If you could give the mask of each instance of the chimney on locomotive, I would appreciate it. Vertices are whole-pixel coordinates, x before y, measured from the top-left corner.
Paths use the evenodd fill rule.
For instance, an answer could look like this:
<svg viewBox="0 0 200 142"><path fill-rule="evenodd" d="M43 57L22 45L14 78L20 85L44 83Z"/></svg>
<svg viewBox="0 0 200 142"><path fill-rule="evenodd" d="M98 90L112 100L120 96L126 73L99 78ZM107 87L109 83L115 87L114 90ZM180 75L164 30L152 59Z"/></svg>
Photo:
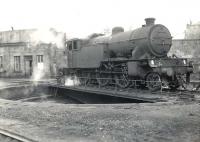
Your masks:
<svg viewBox="0 0 200 142"><path fill-rule="evenodd" d="M147 18L145 19L146 25L146 26L150 26L155 24L155 18Z"/></svg>

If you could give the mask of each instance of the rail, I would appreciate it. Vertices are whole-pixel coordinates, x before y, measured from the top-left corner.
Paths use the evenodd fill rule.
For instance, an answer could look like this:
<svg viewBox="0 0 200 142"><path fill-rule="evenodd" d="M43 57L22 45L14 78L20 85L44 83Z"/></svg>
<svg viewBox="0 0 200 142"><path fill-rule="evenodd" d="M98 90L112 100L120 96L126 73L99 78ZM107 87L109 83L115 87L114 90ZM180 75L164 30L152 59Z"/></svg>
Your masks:
<svg viewBox="0 0 200 142"><path fill-rule="evenodd" d="M64 78L65 82L58 85L64 86L73 87L81 86L87 88L85 87L90 87L95 85L95 86L99 88L99 89L109 87L109 86L113 88L114 90L112 91L116 91L120 89L126 89L124 88L120 88L116 82L123 81L125 80L123 79L117 79L113 80L113 78L100 78L84 77L70 76L72 77L68 77ZM154 92L158 92L162 93L164 89L165 90L169 89L166 85L162 85L165 83L161 81L151 81L139 80L135 80L131 79L133 80L127 80L129 81L129 85L127 88L139 89L143 89L147 88L147 85L149 83L151 83L151 85L155 85L154 88L156 88L148 91ZM186 89L188 88L186 87L190 85L183 86L179 91L198 91L200 88L200 82L199 81L195 82L191 82L191 86L192 84L193 88ZM109 84L104 86L103 86L96 81L98 80L105 81L103 80L109 81ZM84 80L84 84L83 82ZM147 90L149 89L145 89Z"/></svg>
<svg viewBox="0 0 200 142"><path fill-rule="evenodd" d="M111 87L115 89L113 90L118 90L119 88L117 82L116 84L116 80L119 81L125 81L122 79L115 79L115 81L111 78L97 78L87 77L83 77L71 76L73 77L68 77L64 79L66 81L62 84L60 84L58 85L65 86L73 87L80 86L86 87L90 86L95 85L99 88L101 88L99 89L107 87L109 86L113 86ZM129 87L136 89L142 85L140 84L144 85L148 82L159 84L158 88L160 88L161 93L163 89L162 82L160 81L152 81L136 80L129 80L129 85L130 83ZM97 82L97 79L102 81L107 80L105 81L109 81L109 85L103 86ZM85 82L84 83L79 80L85 80ZM121 88L119 89L123 89L125 88Z"/></svg>
<svg viewBox="0 0 200 142"><path fill-rule="evenodd" d="M3 141L10 142L8 141L12 142L10 141L14 142L12 141L21 142L36 142L36 141L20 135L18 134L16 134L12 132L6 131L8 130L0 129L0 141Z"/></svg>

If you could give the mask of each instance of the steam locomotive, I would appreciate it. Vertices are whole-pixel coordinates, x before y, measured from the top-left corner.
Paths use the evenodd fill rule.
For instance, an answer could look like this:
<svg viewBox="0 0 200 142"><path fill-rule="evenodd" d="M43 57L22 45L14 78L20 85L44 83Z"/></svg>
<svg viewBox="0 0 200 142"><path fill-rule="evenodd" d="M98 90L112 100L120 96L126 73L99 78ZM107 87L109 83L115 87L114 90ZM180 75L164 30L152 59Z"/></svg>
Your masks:
<svg viewBox="0 0 200 142"><path fill-rule="evenodd" d="M77 76L81 84L86 84L90 82L95 81L101 86L106 86L114 82L118 87L123 88L136 85L136 82L141 82L137 84L139 84L146 87L151 90L159 89L162 85L170 88L175 89L189 82L190 74L192 71L192 67L186 58L182 58L172 57L167 56L172 44L172 37L168 29L164 25L158 24L154 24L155 20L154 18L145 18L146 24L141 27L137 29L125 32L122 27L116 27L112 29L112 36L99 35L95 34L89 38L85 39L71 39L66 42L66 47L65 52L68 59L68 67L60 69L60 76L59 78L60 82L64 83L66 77L71 76Z"/></svg>

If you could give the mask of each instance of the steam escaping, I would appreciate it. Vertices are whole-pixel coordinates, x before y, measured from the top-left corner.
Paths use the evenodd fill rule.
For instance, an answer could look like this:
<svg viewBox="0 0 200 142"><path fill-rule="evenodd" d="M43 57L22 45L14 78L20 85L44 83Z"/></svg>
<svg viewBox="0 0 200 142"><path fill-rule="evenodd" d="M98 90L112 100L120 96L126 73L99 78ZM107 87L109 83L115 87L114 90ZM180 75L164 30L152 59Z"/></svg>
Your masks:
<svg viewBox="0 0 200 142"><path fill-rule="evenodd" d="M61 32L57 32L56 30L51 28L52 29L40 29L36 30L30 34L30 38L31 44L36 45L43 43L47 44L52 43L50 44L55 44L58 48L62 48L64 47L65 35L65 34Z"/></svg>
<svg viewBox="0 0 200 142"><path fill-rule="evenodd" d="M65 86L74 86L74 81L69 77L65 79Z"/></svg>
<svg viewBox="0 0 200 142"><path fill-rule="evenodd" d="M36 81L34 82L38 81L43 78L45 73L44 72L44 64L42 63L37 63L37 65L34 70L33 72L33 76L32 77L33 81Z"/></svg>
<svg viewBox="0 0 200 142"><path fill-rule="evenodd" d="M184 58L182 57L187 58L192 58L193 57L192 53L184 53L186 52L179 50L181 49L176 49L173 54L177 55L175 56L182 58L180 57Z"/></svg>
<svg viewBox="0 0 200 142"><path fill-rule="evenodd" d="M6 85L6 83L2 81L0 81L0 87L5 87Z"/></svg>
<svg viewBox="0 0 200 142"><path fill-rule="evenodd" d="M65 86L75 86L80 84L80 83L79 79L75 76L73 77L66 77L65 80Z"/></svg>

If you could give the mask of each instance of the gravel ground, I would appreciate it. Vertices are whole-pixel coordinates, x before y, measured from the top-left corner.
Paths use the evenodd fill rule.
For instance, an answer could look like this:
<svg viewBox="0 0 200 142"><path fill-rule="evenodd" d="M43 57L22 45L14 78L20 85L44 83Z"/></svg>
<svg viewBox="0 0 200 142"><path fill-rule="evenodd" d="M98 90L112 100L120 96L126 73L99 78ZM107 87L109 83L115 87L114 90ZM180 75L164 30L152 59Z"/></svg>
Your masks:
<svg viewBox="0 0 200 142"><path fill-rule="evenodd" d="M99 105L89 105L83 104L79 105L65 104L60 104L52 102L23 102L0 99L0 128L22 135L41 142L67 142L65 141L86 142L94 141L101 142L152 142L200 142L200 101L172 101L165 103L157 103L151 104L147 103L143 104L121 104ZM6 86L18 84L18 80L12 81L0 80L0 88Z"/></svg>
<svg viewBox="0 0 200 142"><path fill-rule="evenodd" d="M75 105L67 104L45 103L21 102L4 100L0 100L0 127L36 140L44 142L46 141L50 142L60 141L58 142L71 141L80 141L87 142L92 141L125 142L123 141L132 142L146 142L144 141L153 142L200 142L200 103L187 103L183 102L175 103L137 104L123 104L101 105Z"/></svg>

